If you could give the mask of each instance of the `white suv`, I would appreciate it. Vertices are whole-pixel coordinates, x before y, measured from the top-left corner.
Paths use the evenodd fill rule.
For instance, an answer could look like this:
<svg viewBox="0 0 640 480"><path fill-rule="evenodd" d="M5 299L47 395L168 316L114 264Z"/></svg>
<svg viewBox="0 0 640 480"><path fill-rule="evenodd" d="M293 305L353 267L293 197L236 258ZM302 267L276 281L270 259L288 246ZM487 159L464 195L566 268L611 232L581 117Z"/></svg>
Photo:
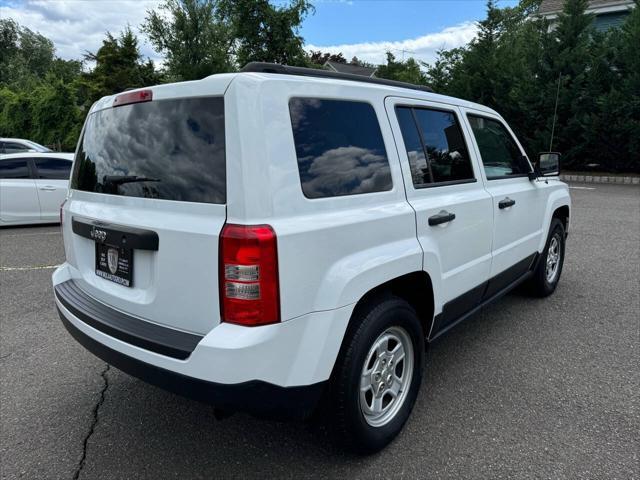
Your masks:
<svg viewBox="0 0 640 480"><path fill-rule="evenodd" d="M552 294L561 274L570 207L568 187L557 179L557 154L545 154L534 169L504 119L487 107L435 94L410 84L269 64L249 64L241 73L215 75L201 80L141 89L101 99L90 110L77 149L68 198L62 209L66 261L53 275L56 304L65 327L85 347L117 368L174 392L207 401L226 411L240 410L262 415L309 417L319 406L330 409L338 437L354 450L369 452L382 448L396 436L409 416L421 384L426 344L523 281L538 295Z"/></svg>

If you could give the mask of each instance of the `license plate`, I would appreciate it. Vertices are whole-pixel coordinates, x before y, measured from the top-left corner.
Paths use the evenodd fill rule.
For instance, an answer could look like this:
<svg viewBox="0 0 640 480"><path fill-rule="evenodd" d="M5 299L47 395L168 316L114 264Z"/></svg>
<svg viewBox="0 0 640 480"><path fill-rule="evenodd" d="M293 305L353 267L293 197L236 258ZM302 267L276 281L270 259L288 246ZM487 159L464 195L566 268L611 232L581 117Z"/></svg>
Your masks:
<svg viewBox="0 0 640 480"><path fill-rule="evenodd" d="M96 243L96 265L95 272L97 276L127 287L132 287L133 259L133 250L122 247L111 246L106 244Z"/></svg>

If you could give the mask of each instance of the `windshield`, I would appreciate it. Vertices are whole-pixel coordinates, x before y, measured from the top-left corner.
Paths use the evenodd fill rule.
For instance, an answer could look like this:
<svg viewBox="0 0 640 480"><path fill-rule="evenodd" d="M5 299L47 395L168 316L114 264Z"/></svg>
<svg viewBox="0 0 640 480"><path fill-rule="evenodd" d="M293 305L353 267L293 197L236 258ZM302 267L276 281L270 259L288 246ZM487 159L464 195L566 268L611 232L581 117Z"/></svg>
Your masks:
<svg viewBox="0 0 640 480"><path fill-rule="evenodd" d="M154 101L128 105L102 110L90 115L80 142L72 179L72 189L106 194L181 201L222 204L226 202L226 184L224 106L222 97L209 97Z"/></svg>

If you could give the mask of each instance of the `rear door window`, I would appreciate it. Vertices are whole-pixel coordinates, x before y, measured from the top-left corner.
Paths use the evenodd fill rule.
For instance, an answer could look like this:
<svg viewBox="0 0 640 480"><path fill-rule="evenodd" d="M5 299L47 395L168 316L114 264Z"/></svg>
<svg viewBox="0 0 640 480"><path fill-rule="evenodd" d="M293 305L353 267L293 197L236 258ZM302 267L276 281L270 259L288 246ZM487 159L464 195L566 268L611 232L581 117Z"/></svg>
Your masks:
<svg viewBox="0 0 640 480"><path fill-rule="evenodd" d="M0 160L0 179L26 179L30 178L30 172L27 159L12 159L10 160Z"/></svg>
<svg viewBox="0 0 640 480"><path fill-rule="evenodd" d="M41 153L52 152L52 150L37 143L28 140L24 140L26 144L31 147L31 149Z"/></svg>
<svg viewBox="0 0 640 480"><path fill-rule="evenodd" d="M3 153L9 154L16 153L20 153L27 152L31 149L27 146L22 144L11 142L4 142L3 147Z"/></svg>
<svg viewBox="0 0 640 480"><path fill-rule="evenodd" d="M411 108L400 107L396 109L396 115L399 123L409 162L413 185L419 187L431 183L431 176L428 165L423 144L418 131L413 112Z"/></svg>
<svg viewBox="0 0 640 480"><path fill-rule="evenodd" d="M226 174L224 102L222 97L160 100L114 107L99 111L90 115L80 142L72 178L72 188L84 191L115 195L179 201L222 204L226 202Z"/></svg>
<svg viewBox="0 0 640 480"><path fill-rule="evenodd" d="M72 162L67 160L55 158L35 158L33 160L35 164L37 172L37 178L42 179L62 179L67 180L69 179Z"/></svg>
<svg viewBox="0 0 640 480"><path fill-rule="evenodd" d="M409 160L413 184L418 188L433 184L466 182L474 180L474 173L462 131L455 113L450 111L418 107L396 107L396 113L402 133Z"/></svg>
<svg viewBox="0 0 640 480"><path fill-rule="evenodd" d="M302 190L307 198L319 198L387 191L393 187L389 163L378 119L373 106L367 102L308 98L292 98L289 103L289 107Z"/></svg>

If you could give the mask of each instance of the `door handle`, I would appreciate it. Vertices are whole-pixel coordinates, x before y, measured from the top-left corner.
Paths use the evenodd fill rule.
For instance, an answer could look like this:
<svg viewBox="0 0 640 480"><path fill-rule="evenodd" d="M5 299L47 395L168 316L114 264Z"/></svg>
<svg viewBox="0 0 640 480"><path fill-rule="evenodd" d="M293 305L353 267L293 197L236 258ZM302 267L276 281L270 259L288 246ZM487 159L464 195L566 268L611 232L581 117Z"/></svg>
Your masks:
<svg viewBox="0 0 640 480"><path fill-rule="evenodd" d="M56 189L56 187L54 186L47 185L45 186L39 187L40 190L49 191L55 191Z"/></svg>
<svg viewBox="0 0 640 480"><path fill-rule="evenodd" d="M428 223L430 226L434 226L446 223L453 221L456 217L454 213L450 213L444 210L441 211L441 212L428 218Z"/></svg>
<svg viewBox="0 0 640 480"><path fill-rule="evenodd" d="M506 198L500 201L499 201L498 205L500 209L504 209L512 206L515 205L516 201L507 197Z"/></svg>

